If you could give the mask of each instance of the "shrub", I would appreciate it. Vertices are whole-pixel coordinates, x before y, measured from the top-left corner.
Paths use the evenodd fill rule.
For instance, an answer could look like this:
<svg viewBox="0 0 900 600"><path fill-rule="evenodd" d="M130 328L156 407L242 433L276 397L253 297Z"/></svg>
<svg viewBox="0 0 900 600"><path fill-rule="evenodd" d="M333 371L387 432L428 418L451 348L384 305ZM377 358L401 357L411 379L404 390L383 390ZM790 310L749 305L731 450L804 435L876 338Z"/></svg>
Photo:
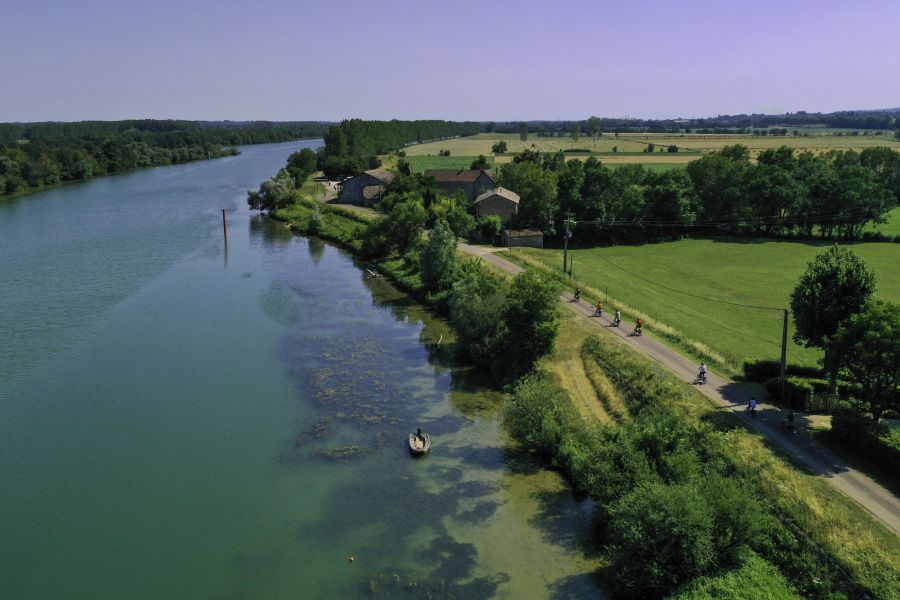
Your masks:
<svg viewBox="0 0 900 600"><path fill-rule="evenodd" d="M833 434L847 443L854 446L896 477L900 477L900 444L893 440L889 429L884 425L873 420L852 407L844 403L835 410L832 420L832 430Z"/></svg>
<svg viewBox="0 0 900 600"><path fill-rule="evenodd" d="M649 597L661 597L681 584L709 571L716 561L715 545L713 541L714 515L695 485L667 485L651 482L642 484L619 500L611 510L609 529L610 543L607 548L616 577L616 585L628 596Z"/></svg>
<svg viewBox="0 0 900 600"><path fill-rule="evenodd" d="M512 398L504 407L503 422L508 431L527 448L535 452L546 461L554 461L565 430L565 414L570 405L565 391L545 376L535 374L524 377L517 385Z"/></svg>
<svg viewBox="0 0 900 600"><path fill-rule="evenodd" d="M478 230L484 240L485 239L493 243L499 235L502 229L502 222L499 216L495 215L489 215L478 222Z"/></svg>
<svg viewBox="0 0 900 600"><path fill-rule="evenodd" d="M421 255L421 275L423 283L430 292L437 292L449 288L452 282L456 264L456 237L445 220L441 219L437 222Z"/></svg>
<svg viewBox="0 0 900 600"><path fill-rule="evenodd" d="M745 359L743 366L744 378L750 381L763 382L772 378L776 378L780 376L780 362L776 360L757 360ZM786 367L786 374L800 377L813 378L820 378L824 375L820 368L788 364Z"/></svg>
<svg viewBox="0 0 900 600"><path fill-rule="evenodd" d="M813 391L813 386L809 380L793 377L786 377L784 384L784 398L780 398L779 393L780 389L779 378L775 377L766 381L765 388L770 397L783 401L793 408L800 410L806 410L809 399Z"/></svg>

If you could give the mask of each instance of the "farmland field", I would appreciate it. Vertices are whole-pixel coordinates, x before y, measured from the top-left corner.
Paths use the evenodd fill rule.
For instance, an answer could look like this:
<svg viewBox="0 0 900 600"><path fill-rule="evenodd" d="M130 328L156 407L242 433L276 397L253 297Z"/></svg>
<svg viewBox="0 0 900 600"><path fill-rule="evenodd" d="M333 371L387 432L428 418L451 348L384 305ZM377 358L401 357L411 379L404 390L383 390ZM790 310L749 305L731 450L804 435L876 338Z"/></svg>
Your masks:
<svg viewBox="0 0 900 600"><path fill-rule="evenodd" d="M432 156L416 155L407 157L412 173L421 173L425 170L430 169L469 169L472 163L479 156ZM494 160L490 154L486 155L489 166L493 164Z"/></svg>
<svg viewBox="0 0 900 600"><path fill-rule="evenodd" d="M552 153L569 150L580 150L585 152L569 157L584 160L589 154L595 154L606 164L626 164L633 163L682 165L706 153L718 150L728 145L741 144L749 148L753 157L764 150L786 145L799 151L806 150L818 153L834 150L860 150L868 147L885 146L900 150L900 143L889 135L873 135L863 136L837 135L829 131L817 131L808 135L767 136L709 134L676 134L622 133L617 137L609 132L594 140L586 137L574 140L569 137L541 137L531 134L526 142L521 141L517 134L484 133L473 136L410 146L404 149L410 157L436 155L442 150L450 150L452 155L469 156L492 155L491 146L500 141L507 141L507 156L500 155L496 157L498 163L508 162L513 154L529 149ZM652 142L658 150L651 154L643 151ZM664 152L669 145L676 145L680 150L676 153Z"/></svg>
<svg viewBox="0 0 900 600"><path fill-rule="evenodd" d="M708 300L774 307L789 307L789 295L808 262L828 247L829 243L761 240L749 238L722 238L627 246L573 250L573 274L576 279L601 290L608 291L611 311L615 309L613 298L638 309L678 330L687 337L705 343L737 364L745 357L778 359L780 351L782 316L781 311L744 308ZM900 243L860 243L851 246L877 274L877 297L900 303ZM517 249L516 253L538 259L554 268L561 268L562 249ZM792 363L814 365L821 354L818 350L803 348L790 341L787 360Z"/></svg>

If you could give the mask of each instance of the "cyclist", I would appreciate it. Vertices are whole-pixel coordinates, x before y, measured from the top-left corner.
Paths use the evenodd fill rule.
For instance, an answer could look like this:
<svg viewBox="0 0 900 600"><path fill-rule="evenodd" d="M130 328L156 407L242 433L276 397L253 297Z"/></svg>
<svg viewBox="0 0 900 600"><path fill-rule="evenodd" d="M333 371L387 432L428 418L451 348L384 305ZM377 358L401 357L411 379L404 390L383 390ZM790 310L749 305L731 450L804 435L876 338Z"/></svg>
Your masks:
<svg viewBox="0 0 900 600"><path fill-rule="evenodd" d="M596 307L596 314L597 316L602 318L603 306L604 305L600 302L599 301Z"/></svg>
<svg viewBox="0 0 900 600"><path fill-rule="evenodd" d="M579 302L580 298L580 287L576 287L574 293L574 300L575 302Z"/></svg>
<svg viewBox="0 0 900 600"><path fill-rule="evenodd" d="M619 310L616 310L614 320L614 325L619 325L621 321L621 314Z"/></svg>
<svg viewBox="0 0 900 600"><path fill-rule="evenodd" d="M705 383L707 376L707 368L705 363L701 362L697 376L698 380Z"/></svg>
<svg viewBox="0 0 900 600"><path fill-rule="evenodd" d="M636 322L635 333L639 335L642 335L643 320L639 317Z"/></svg>

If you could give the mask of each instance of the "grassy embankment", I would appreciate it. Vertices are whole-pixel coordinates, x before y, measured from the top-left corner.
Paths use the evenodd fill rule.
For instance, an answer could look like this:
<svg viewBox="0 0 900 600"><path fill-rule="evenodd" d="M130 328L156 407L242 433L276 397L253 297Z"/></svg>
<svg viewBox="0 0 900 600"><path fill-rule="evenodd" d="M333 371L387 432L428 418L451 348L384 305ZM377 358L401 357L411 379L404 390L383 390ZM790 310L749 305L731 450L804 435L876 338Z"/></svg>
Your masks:
<svg viewBox="0 0 900 600"><path fill-rule="evenodd" d="M663 411L674 415L688 426L704 432L701 444L690 450L713 464L727 463L725 470L748 487L764 511L773 518L740 565L713 576L702 577L687 584L678 598L756 598L748 590L768 590L769 598L794 598L798 589L806 597L846 597L866 591L879 598L897 598L900 587L900 541L855 504L820 477L798 470L761 436L743 429L732 415L716 410L709 400L612 336L586 334L582 316L570 315L565 317L556 352L542 362L539 368L564 388L577 410L579 422L563 435L559 455L575 456L573 480L579 486L577 441L570 439L593 427L639 426L645 412ZM649 430L642 435L651 439L660 433Z"/></svg>
<svg viewBox="0 0 900 600"><path fill-rule="evenodd" d="M829 243L762 240L746 238L724 238L590 249L572 251L574 280L582 283L583 293L592 301L609 299L607 310L620 308L629 321L642 314L650 331L672 341L693 355L704 358L728 372L735 373L744 358L776 359L780 357L782 312L745 308L706 300L713 299L740 304L789 308L789 295L809 261L828 247ZM891 243L859 243L851 246L878 275L877 297L896 302L900 301L900 245ZM529 266L559 272L562 260L562 249L516 249L510 257ZM818 350L802 347L789 340L788 359L790 363L814 366L821 354Z"/></svg>

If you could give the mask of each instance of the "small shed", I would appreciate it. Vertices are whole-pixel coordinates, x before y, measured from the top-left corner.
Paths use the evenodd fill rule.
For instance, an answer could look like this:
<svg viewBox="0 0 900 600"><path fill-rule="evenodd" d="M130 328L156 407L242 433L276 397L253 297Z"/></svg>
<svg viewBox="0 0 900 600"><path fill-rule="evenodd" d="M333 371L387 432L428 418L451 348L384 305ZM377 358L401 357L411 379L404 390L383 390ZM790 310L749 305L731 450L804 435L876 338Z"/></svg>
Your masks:
<svg viewBox="0 0 900 600"><path fill-rule="evenodd" d="M482 218L493 215L499 216L503 223L508 223L513 215L517 214L520 198L518 194L502 187L498 187L487 191L478 196L474 202L477 218Z"/></svg>
<svg viewBox="0 0 900 600"><path fill-rule="evenodd" d="M543 231L534 229L510 230L508 229L503 231L501 238L502 245L509 247L528 247L543 248Z"/></svg>

